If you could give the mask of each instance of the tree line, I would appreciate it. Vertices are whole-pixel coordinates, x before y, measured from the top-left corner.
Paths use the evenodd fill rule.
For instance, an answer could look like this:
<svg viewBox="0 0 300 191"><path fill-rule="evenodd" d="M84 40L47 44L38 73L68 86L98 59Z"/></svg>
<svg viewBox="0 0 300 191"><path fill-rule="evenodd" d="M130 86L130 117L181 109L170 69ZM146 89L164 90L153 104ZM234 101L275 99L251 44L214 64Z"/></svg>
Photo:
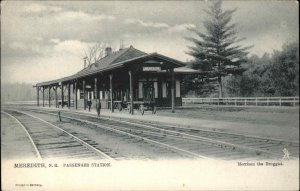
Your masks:
<svg viewBox="0 0 300 191"><path fill-rule="evenodd" d="M284 96L299 96L299 45L298 41L293 43L290 43L283 46L281 51L275 51L271 55L266 53L261 57L254 55L248 58L246 62L241 65L242 72L225 76L222 81L224 89L223 90L224 97L245 97ZM218 79L209 73L205 73L198 75L188 75L183 78L181 91L183 96L190 90L195 91L198 96L203 97L214 97L218 96ZM29 101L36 100L36 88L33 88L33 84L19 83L10 83L8 84L1 84L1 102L4 103L7 101ZM194 62L189 62L187 66L193 68L195 64ZM46 91L45 98L48 96Z"/></svg>
<svg viewBox="0 0 300 191"><path fill-rule="evenodd" d="M2 104L9 101L29 101L36 100L36 97L37 93L36 89L35 87L34 89L32 84L24 83L2 83L1 86L1 102Z"/></svg>
<svg viewBox="0 0 300 191"><path fill-rule="evenodd" d="M191 55L194 59L187 63L187 67L199 70L200 74L186 75L182 80L181 89L183 97L191 91L196 92L196 95L202 97L240 97L263 96L299 96L299 43L297 42L286 44L283 46L281 51L275 51L271 54L264 54L261 58L256 55L248 57L248 51L252 46L246 47L239 44L246 38L239 38L237 30L237 24L230 22L236 9L226 10L222 10L222 1L214 1L209 8L204 10L207 14L208 18L203 24L205 31L198 31L194 29L190 29L193 33L195 37L186 37L186 39L192 42L194 46L190 46L187 54ZM1 84L1 99L2 103L6 101L25 101L36 100L36 89L30 84ZM96 44L84 52L89 65L102 57L104 53L104 44Z"/></svg>
<svg viewBox="0 0 300 191"><path fill-rule="evenodd" d="M245 71L241 75L229 76L224 80L224 85L226 90L225 94L228 96L240 96L244 97L259 96L299 96L299 43L295 42L296 43L290 43L283 46L282 51L274 51L274 53L270 55L265 53L261 58L255 55L250 57L244 65Z"/></svg>
<svg viewBox="0 0 300 191"><path fill-rule="evenodd" d="M194 59L187 64L188 67L198 70L200 74L185 76L182 82L182 94L186 94L190 91L194 91L197 96L208 97L240 96L244 97L255 96L299 96L299 42L286 44L282 47L282 51L274 51L272 55L264 54L261 58L256 55L248 57L248 50L252 48L251 46L245 47L240 44L244 39L238 36L236 23L231 23L232 16L236 9L226 10L222 10L222 1L214 1L210 7L204 10L209 18L202 23L206 31L200 31L193 29L189 29L194 33L196 37L187 37L186 39L192 42L194 46L190 46L187 54L191 55Z"/></svg>

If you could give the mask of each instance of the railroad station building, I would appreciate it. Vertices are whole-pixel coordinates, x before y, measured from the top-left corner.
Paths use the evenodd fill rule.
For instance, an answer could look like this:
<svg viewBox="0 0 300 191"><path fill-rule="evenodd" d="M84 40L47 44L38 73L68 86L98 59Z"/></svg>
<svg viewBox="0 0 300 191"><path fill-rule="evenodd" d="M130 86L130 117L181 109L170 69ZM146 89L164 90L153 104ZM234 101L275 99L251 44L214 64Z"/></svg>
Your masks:
<svg viewBox="0 0 300 191"><path fill-rule="evenodd" d="M131 46L128 48L121 49L115 52L108 46L105 50L105 56L96 62L85 67L80 71L73 75L50 81L36 84L37 94L37 106L40 106L40 94L42 94L42 106L45 106L45 93L48 93L48 106L58 107L79 108L86 109L88 101L92 102L91 108L95 108L96 99L100 99L102 108L110 109L112 111L117 110L127 109L129 113L133 114L135 109L142 111L151 109L154 114L156 111L156 107L166 107L171 108L173 113L175 106L182 106L182 100L180 87L182 72L176 70L185 66L185 64L172 58L156 53L147 54ZM54 96L49 95L54 91Z"/></svg>

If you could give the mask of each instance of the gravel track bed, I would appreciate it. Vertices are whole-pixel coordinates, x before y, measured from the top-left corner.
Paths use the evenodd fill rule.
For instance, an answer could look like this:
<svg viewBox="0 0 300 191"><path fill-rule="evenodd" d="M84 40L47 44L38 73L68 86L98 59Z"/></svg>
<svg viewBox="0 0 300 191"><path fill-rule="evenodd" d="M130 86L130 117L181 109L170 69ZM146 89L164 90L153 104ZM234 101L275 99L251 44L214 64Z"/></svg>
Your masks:
<svg viewBox="0 0 300 191"><path fill-rule="evenodd" d="M123 135L120 135L110 131L97 127L78 122L71 121L67 119L63 119L61 123L57 121L57 117L39 113L31 112L26 111L29 113L36 116L41 118L56 125L73 134L84 140L88 139L98 145L96 147L105 152L105 150L109 152L109 155L117 160L146 159L152 160L165 159L176 159L185 158L185 157L173 151L168 150L164 148L158 147L140 140Z"/></svg>

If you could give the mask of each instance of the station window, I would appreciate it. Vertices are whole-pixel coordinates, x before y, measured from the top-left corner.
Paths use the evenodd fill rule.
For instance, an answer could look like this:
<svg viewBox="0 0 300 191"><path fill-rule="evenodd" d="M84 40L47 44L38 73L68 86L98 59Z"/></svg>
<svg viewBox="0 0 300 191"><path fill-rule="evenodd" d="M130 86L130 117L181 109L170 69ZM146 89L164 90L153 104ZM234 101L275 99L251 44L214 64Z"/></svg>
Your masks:
<svg viewBox="0 0 300 191"><path fill-rule="evenodd" d="M100 100L104 99L103 98L103 91L100 91Z"/></svg>
<svg viewBox="0 0 300 191"><path fill-rule="evenodd" d="M80 97L79 95L80 99L84 99L84 95L83 90L80 90Z"/></svg>
<svg viewBox="0 0 300 191"><path fill-rule="evenodd" d="M166 82L162 82L162 97L165 98L167 97L167 83Z"/></svg>
<svg viewBox="0 0 300 191"><path fill-rule="evenodd" d="M90 91L89 93L88 91L88 99L92 100L93 98L94 100L94 91Z"/></svg>
<svg viewBox="0 0 300 191"><path fill-rule="evenodd" d="M105 99L109 99L109 91L105 91Z"/></svg>
<svg viewBox="0 0 300 191"><path fill-rule="evenodd" d="M80 99L80 90L78 88L76 93L77 95L77 99Z"/></svg>
<svg viewBox="0 0 300 191"><path fill-rule="evenodd" d="M156 82L154 82L154 94L155 98L158 98L158 83Z"/></svg>
<svg viewBox="0 0 300 191"><path fill-rule="evenodd" d="M181 96L180 93L180 81L178 80L176 80L176 97L180 97Z"/></svg>
<svg viewBox="0 0 300 191"><path fill-rule="evenodd" d="M143 98L143 82L139 82L139 88L138 92L139 90L138 97L139 98Z"/></svg>
<svg viewBox="0 0 300 191"><path fill-rule="evenodd" d="M123 101L127 102L125 101L127 101L129 96L127 95L129 95L128 90L129 89L127 89L123 96Z"/></svg>

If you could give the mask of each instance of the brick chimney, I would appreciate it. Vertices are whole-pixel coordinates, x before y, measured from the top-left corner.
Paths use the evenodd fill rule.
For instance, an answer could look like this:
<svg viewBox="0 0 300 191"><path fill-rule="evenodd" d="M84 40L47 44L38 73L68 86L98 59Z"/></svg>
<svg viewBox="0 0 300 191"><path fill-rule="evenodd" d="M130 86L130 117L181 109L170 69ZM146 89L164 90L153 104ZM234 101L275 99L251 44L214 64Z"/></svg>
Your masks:
<svg viewBox="0 0 300 191"><path fill-rule="evenodd" d="M106 47L105 50L105 56L107 56L111 54L112 52L112 48L110 47Z"/></svg>

